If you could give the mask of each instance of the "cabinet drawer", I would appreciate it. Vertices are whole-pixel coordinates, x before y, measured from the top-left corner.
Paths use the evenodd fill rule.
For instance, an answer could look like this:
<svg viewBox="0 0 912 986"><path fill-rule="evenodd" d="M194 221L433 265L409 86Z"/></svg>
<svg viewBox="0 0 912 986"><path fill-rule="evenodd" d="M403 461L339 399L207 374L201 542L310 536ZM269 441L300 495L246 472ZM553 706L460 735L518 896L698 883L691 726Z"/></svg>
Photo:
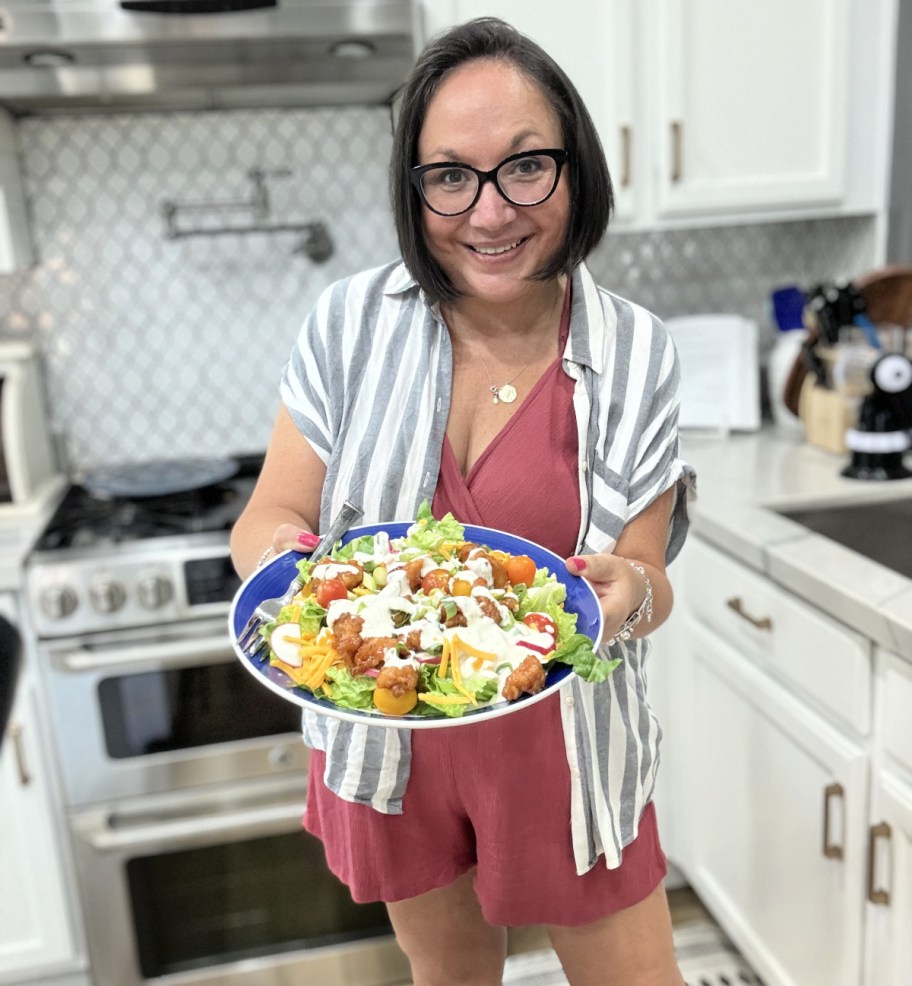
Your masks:
<svg viewBox="0 0 912 986"><path fill-rule="evenodd" d="M884 654L882 685L879 709L879 726L882 730L884 751L904 768L912 772L912 731L909 727L909 715L912 708L912 665L893 654Z"/></svg>
<svg viewBox="0 0 912 986"><path fill-rule="evenodd" d="M686 550L685 577L681 591L689 610L706 622L740 653L754 660L787 687L792 685L862 736L869 733L871 720L872 662L871 645L866 637L837 622L698 538L693 539Z"/></svg>

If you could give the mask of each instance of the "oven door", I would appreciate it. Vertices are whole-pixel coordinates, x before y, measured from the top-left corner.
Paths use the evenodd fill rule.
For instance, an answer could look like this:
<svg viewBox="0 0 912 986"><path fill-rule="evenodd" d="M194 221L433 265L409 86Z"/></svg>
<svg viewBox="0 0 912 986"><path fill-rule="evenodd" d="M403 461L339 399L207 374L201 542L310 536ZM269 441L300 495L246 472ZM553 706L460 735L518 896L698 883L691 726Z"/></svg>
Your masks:
<svg viewBox="0 0 912 986"><path fill-rule="evenodd" d="M179 986L279 986L293 982L338 986L387 986L409 980L408 964L394 942L383 904L353 904L346 888L327 870L321 845L300 826L304 797L300 785L287 778L268 778L255 783L100 805L74 813L70 818L95 986Z"/></svg>
<svg viewBox="0 0 912 986"><path fill-rule="evenodd" d="M234 654L223 619L206 619L143 630L117 631L41 643L38 656L51 704L52 723L67 805L82 805L113 798L129 797L306 770L306 750L300 736L300 710L259 685Z"/></svg>

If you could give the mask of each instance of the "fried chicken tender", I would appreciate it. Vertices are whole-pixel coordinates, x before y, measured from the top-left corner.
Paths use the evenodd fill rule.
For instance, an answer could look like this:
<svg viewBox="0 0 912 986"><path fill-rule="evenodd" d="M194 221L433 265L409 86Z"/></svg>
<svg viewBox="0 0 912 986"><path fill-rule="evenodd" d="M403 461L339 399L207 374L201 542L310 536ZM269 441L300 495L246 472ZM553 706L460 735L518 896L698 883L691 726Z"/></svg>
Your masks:
<svg viewBox="0 0 912 986"><path fill-rule="evenodd" d="M474 596L483 615L489 618L499 625L501 623L502 617L496 602L489 596L480 593Z"/></svg>
<svg viewBox="0 0 912 986"><path fill-rule="evenodd" d="M416 668L408 666L400 667L385 667L380 670L376 679L376 687L389 689L397 697L401 697L404 693L416 690L419 679L419 673Z"/></svg>
<svg viewBox="0 0 912 986"><path fill-rule="evenodd" d="M421 572L423 565L423 559L420 557L406 563L405 568L406 577L409 587L412 592L417 592L421 585Z"/></svg>
<svg viewBox="0 0 912 986"><path fill-rule="evenodd" d="M387 649L397 647L398 642L396 638L388 637L371 637L364 640L351 659L350 666L352 674L357 676L370 669L379 667L384 661Z"/></svg>
<svg viewBox="0 0 912 986"><path fill-rule="evenodd" d="M507 678L502 691L503 697L511 701L517 699L523 694L535 694L543 689L546 679L544 667L535 656L529 655L520 664Z"/></svg>
<svg viewBox="0 0 912 986"><path fill-rule="evenodd" d="M363 627L363 618L350 613L342 613L333 623L333 647L344 659L350 665L355 654L362 645L363 641L361 634Z"/></svg>
<svg viewBox="0 0 912 986"><path fill-rule="evenodd" d="M401 641L408 650L412 652L417 652L421 650L421 630L412 629L407 634L404 639L400 638Z"/></svg>
<svg viewBox="0 0 912 986"><path fill-rule="evenodd" d="M364 572L360 562L353 560L342 563L331 560L327 560L316 565L311 573L311 579L317 583L326 579L328 572L334 569L332 577L339 579L348 590L353 589L362 584Z"/></svg>
<svg viewBox="0 0 912 986"><path fill-rule="evenodd" d="M463 627L468 625L467 619L461 609L457 609L456 613L452 617L447 617L445 606L440 606L438 613L438 619L446 628Z"/></svg>

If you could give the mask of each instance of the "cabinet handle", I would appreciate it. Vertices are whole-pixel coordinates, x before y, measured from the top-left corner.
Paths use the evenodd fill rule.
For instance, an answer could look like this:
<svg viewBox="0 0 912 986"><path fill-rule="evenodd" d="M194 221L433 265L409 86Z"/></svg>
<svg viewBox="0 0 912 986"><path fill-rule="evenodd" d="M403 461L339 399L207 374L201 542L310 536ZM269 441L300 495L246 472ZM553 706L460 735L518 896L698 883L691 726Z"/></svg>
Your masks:
<svg viewBox="0 0 912 986"><path fill-rule="evenodd" d="M28 768L22 735L23 731L21 724L17 722L11 722L6 731L6 737L12 743L14 751L20 782L23 787L28 786L31 782L32 778Z"/></svg>
<svg viewBox="0 0 912 986"><path fill-rule="evenodd" d="M739 616L747 621L759 630L771 631L773 627L772 620L768 617L757 618L745 611L743 602L740 597L732 597L726 601L727 606L735 612Z"/></svg>
<svg viewBox="0 0 912 986"><path fill-rule="evenodd" d="M680 121L672 121L670 125L671 130L672 152L672 158L671 179L672 183L676 183L680 181L682 177L682 125Z"/></svg>
<svg viewBox="0 0 912 986"><path fill-rule="evenodd" d="M824 793L823 826L823 856L830 859L842 859L844 854L842 846L830 842L830 808L832 799L837 797L842 800L844 799L844 787L838 783L832 783L825 788Z"/></svg>
<svg viewBox="0 0 912 986"><path fill-rule="evenodd" d="M882 822L870 827L868 845L868 878L867 897L870 902L877 905L890 905L890 894L888 890L876 888L876 847L878 839L885 839L889 847L891 836L891 829L888 823Z"/></svg>
<svg viewBox="0 0 912 986"><path fill-rule="evenodd" d="M630 125L622 125L620 128L621 150L621 175L619 183L621 187L629 187L631 180L631 143L632 133Z"/></svg>

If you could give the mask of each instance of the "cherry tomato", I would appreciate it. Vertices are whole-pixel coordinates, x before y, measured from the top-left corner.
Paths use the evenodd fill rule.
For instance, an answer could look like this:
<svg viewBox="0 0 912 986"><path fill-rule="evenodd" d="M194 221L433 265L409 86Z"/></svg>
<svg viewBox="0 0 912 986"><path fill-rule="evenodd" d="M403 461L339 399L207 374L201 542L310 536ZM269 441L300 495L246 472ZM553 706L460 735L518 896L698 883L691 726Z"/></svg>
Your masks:
<svg viewBox="0 0 912 986"><path fill-rule="evenodd" d="M330 602L334 600L347 598L348 592L343 582L338 578L332 578L320 581L316 589L315 594L317 603L324 608L328 608Z"/></svg>
<svg viewBox="0 0 912 986"><path fill-rule="evenodd" d="M418 701L417 690L410 690L405 692L400 696L396 696L389 688L375 688L373 695L374 704L377 709L385 714L398 716L407 714L414 708Z"/></svg>
<svg viewBox="0 0 912 986"><path fill-rule="evenodd" d="M434 589L447 589L449 584L450 574L447 570L440 568L430 570L422 579L421 584L422 591L427 595L431 593Z"/></svg>
<svg viewBox="0 0 912 986"><path fill-rule="evenodd" d="M523 584L527 586L531 585L534 579L536 572L536 566L534 562L530 557L523 555L519 555L510 557L506 564L507 577L512 585Z"/></svg>
<svg viewBox="0 0 912 986"><path fill-rule="evenodd" d="M523 617L523 623L540 633L546 633L556 640L556 626L554 622L550 617L543 613L533 612Z"/></svg>
<svg viewBox="0 0 912 986"><path fill-rule="evenodd" d="M472 585L468 580L459 578L453 579L450 591L453 596L467 596L471 595Z"/></svg>

